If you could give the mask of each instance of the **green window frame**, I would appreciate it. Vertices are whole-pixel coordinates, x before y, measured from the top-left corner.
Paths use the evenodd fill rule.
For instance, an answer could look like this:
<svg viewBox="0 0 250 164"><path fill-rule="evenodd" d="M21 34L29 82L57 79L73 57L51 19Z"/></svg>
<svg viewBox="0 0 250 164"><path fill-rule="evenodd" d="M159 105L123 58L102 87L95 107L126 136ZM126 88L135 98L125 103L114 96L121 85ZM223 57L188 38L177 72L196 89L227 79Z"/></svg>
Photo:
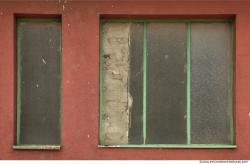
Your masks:
<svg viewBox="0 0 250 164"><path fill-rule="evenodd" d="M143 148L236 148L234 141L234 124L233 103L234 99L233 92L234 85L233 84L234 74L233 76L234 64L234 20L228 19L194 19L168 20L154 20L148 19L144 20L136 19L101 19L100 22L100 74L99 81L100 79L99 91L100 95L99 100L99 143L98 147L120 147ZM106 23L141 23L144 25L143 38L143 85L143 134L144 144L127 144L107 145L103 144L103 90L103 63L104 59L103 44L103 37L104 33L103 28ZM188 28L187 29L187 33L186 66L187 70L186 77L187 75L186 88L187 93L186 97L187 105L186 104L187 120L186 128L187 130L187 144L145 144L146 134L146 121L147 117L146 113L147 109L147 87L147 50L147 24L150 23L186 23ZM230 107L231 114L230 117L230 144L192 144L191 141L191 105L191 61L190 57L191 53L191 24L196 23L221 23L221 22L230 24L230 42L231 50L230 70L230 89L229 94L231 98Z"/></svg>
<svg viewBox="0 0 250 164"><path fill-rule="evenodd" d="M27 150L31 149L32 150L60 150L61 146L61 131L62 127L61 123L62 111L62 43L61 18L18 18L16 19L16 23L17 55L17 102L16 123L16 142L14 146L13 144L13 149ZM59 109L58 113L59 119L58 117L59 133L58 140L59 144L25 144L21 143L21 138L20 140L21 134L21 115L22 111L21 107L22 101L21 95L22 81L22 54L22 41L23 31L21 31L21 27L19 26L23 23L30 23L34 25L37 24L50 24L48 23L55 25L58 29L57 34L58 32L58 38L57 36L58 41L55 43L58 43L56 51L59 56L58 57L58 66L57 68L59 73L60 74L56 75L59 80L59 99ZM45 60L42 57L44 64L47 64ZM40 75L38 76L42 76L44 75Z"/></svg>

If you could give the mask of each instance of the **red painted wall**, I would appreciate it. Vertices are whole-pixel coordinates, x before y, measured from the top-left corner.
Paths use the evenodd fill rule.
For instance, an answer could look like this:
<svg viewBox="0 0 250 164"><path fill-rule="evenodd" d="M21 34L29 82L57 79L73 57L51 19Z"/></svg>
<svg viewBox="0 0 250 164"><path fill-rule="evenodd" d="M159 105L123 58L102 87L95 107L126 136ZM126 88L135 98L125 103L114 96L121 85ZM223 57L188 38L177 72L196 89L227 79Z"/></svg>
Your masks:
<svg viewBox="0 0 250 164"><path fill-rule="evenodd" d="M12 1L7 1L0 0L0 159L246 159L250 159L250 59L250 2L232 1L222 1L218 2L212 1L180 1L176 2L172 1L110 1L106 0L94 1L71 1L61 0L53 1L25 2L20 0ZM110 17L121 17L126 16L146 18L153 17L172 17L173 15L178 18L184 17L189 18L213 18L235 16L236 24L235 53L235 141L237 145L237 149L160 149L126 148L97 148L98 142L99 100L99 20L102 15ZM16 63L15 40L15 14L33 15L34 14L57 14L62 16L62 42L63 70L62 74L63 78L62 105L62 142L63 148L59 151L41 151L13 150L12 146L15 142L16 89Z"/></svg>

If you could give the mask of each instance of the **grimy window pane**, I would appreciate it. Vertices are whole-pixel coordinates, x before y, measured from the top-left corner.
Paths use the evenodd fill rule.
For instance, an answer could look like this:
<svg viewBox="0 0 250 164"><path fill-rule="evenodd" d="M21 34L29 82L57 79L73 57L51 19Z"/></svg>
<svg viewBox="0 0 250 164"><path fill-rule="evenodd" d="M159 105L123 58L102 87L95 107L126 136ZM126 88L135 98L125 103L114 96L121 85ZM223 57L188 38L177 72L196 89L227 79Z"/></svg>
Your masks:
<svg viewBox="0 0 250 164"><path fill-rule="evenodd" d="M129 82L128 80L129 86L129 92L131 96L133 99L130 111L130 119L129 138L129 143L132 144L142 144L143 142L143 101L142 103L143 97L143 44L143 31L144 29L143 24L131 24L130 33L130 57L129 61L130 63Z"/></svg>
<svg viewBox="0 0 250 164"><path fill-rule="evenodd" d="M60 69L60 51L61 26L60 22L35 21L28 20L24 21L18 22L18 59L20 62L19 68L21 71L21 82L20 86L21 98L20 121L20 144L60 144L60 92L61 88L60 83L61 76Z"/></svg>
<svg viewBox="0 0 250 164"><path fill-rule="evenodd" d="M191 38L191 143L196 144L230 144L230 118L231 112L230 105L231 101L230 94L230 59L231 61L230 53L230 25L227 23L214 23L206 24L194 23L190 26L192 31Z"/></svg>
<svg viewBox="0 0 250 164"><path fill-rule="evenodd" d="M147 134L146 143L151 144L186 144L186 69L185 62L186 64L187 25L184 23L150 23L148 26L148 36L147 41L148 45L147 62L148 60L147 75Z"/></svg>
<svg viewBox="0 0 250 164"><path fill-rule="evenodd" d="M143 72L142 68L143 56L143 25L130 23L105 23L103 26L103 57L103 63L102 72L103 78L102 80L103 84L102 93L103 91L102 118L102 139L104 145L126 144L131 143L142 143L142 103L142 86Z"/></svg>

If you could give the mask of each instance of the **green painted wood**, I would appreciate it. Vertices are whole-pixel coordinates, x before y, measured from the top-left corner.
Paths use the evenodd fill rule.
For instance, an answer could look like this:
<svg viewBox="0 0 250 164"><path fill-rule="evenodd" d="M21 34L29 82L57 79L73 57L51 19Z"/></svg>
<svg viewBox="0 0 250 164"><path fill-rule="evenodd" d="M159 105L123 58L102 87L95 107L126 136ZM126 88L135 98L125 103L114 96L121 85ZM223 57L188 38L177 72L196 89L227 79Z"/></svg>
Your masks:
<svg viewBox="0 0 250 164"><path fill-rule="evenodd" d="M165 20L159 19L102 19L101 22L106 23L106 22L111 23L126 23L130 22L137 23L146 23L144 22L151 23L182 23L190 23L188 22L195 23L207 23L228 22L232 22L232 20L230 19L176 19L163 19Z"/></svg>
<svg viewBox="0 0 250 164"><path fill-rule="evenodd" d="M186 120L187 118L187 144L190 144L191 142L191 133L190 135L191 131L190 118L191 117L190 113L191 105L191 94L190 96L191 90L190 84L191 76L190 78L191 74L190 72L191 66L190 60L191 48L191 24L189 21L188 25L187 38L187 112L186 116L187 114Z"/></svg>
<svg viewBox="0 0 250 164"><path fill-rule="evenodd" d="M19 26L20 21L17 21L17 61L18 59L17 64L18 62L17 70L18 68L17 73L18 73L17 78L17 122L16 120L17 126L16 143L19 144L20 142L20 122L21 106L21 32Z"/></svg>
<svg viewBox="0 0 250 164"><path fill-rule="evenodd" d="M59 57L60 63L59 61L60 69L60 110L59 108L60 112L59 117L60 117L59 119L60 137L60 144L62 144L62 32L60 29L59 36L60 36L59 41ZM61 24L61 20L59 20L60 22ZM61 28L62 30L62 27Z"/></svg>
<svg viewBox="0 0 250 164"><path fill-rule="evenodd" d="M105 23L100 22L99 31L100 29L100 42L99 40L100 48L100 55L99 59L100 65L99 73L100 71L99 80L100 85L99 88L99 93L100 99L99 106L100 110L99 117L99 143L101 144L103 143L103 139L102 134L103 136L102 123L103 119L102 118L103 112L102 114L103 106L103 79L102 75L103 61L103 24Z"/></svg>
<svg viewBox="0 0 250 164"><path fill-rule="evenodd" d="M21 22L31 22L35 23L34 22L38 23L42 23L45 22L43 23L56 22L61 22L61 19L59 18L18 18L18 20L16 21Z"/></svg>
<svg viewBox="0 0 250 164"><path fill-rule="evenodd" d="M146 134L147 132L146 133L147 128L146 125L147 115L146 117L147 109L147 24L148 23L144 22L144 41L143 45L144 44L143 65L143 130L144 142L145 145L146 141Z"/></svg>
<svg viewBox="0 0 250 164"><path fill-rule="evenodd" d="M234 96L233 92L234 88L234 24L235 23L231 22L231 39L230 37L231 41L231 54L230 71L230 87L231 85L230 94L229 92L231 101L230 106L231 113L230 120L230 140L231 144L234 144L234 108L233 103L234 105Z"/></svg>
<svg viewBox="0 0 250 164"><path fill-rule="evenodd" d="M108 146L98 145L98 147L105 148L188 148L186 149L192 148L196 148L201 149L206 148L211 149L209 148L217 149L232 148L237 148L237 146L235 145L227 145L207 144L192 144L188 145L182 144L147 144L135 145L129 144L131 145L116 145Z"/></svg>

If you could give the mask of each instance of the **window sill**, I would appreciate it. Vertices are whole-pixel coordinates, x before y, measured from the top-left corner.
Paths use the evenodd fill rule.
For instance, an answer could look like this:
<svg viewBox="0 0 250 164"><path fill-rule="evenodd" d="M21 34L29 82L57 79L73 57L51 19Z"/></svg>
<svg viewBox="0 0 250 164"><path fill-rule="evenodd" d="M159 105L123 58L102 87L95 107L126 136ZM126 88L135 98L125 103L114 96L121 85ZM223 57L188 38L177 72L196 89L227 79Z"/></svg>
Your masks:
<svg viewBox="0 0 250 164"><path fill-rule="evenodd" d="M188 145L176 144L148 144L142 145L144 144L139 145L135 145L131 144L132 145L98 145L99 148L183 148L187 149L194 148L203 149L201 148L206 148L211 149L209 148L215 149L213 148L220 149L234 149L238 147L235 145L216 144L192 144Z"/></svg>
<svg viewBox="0 0 250 164"><path fill-rule="evenodd" d="M13 149L20 150L60 150L61 148L61 146L59 145L13 145Z"/></svg>

